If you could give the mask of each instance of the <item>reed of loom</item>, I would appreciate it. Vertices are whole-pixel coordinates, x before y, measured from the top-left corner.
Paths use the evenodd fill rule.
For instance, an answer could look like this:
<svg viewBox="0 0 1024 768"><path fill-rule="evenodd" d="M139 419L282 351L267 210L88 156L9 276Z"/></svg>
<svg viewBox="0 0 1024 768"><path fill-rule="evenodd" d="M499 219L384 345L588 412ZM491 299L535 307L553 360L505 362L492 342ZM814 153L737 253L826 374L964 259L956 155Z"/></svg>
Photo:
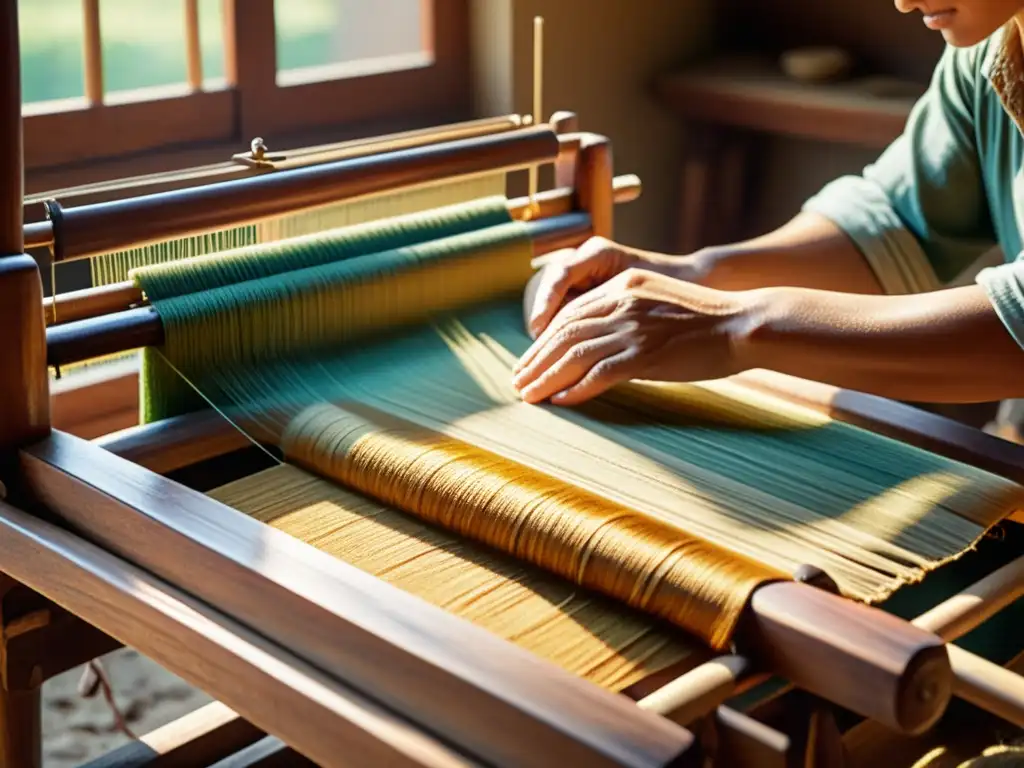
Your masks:
<svg viewBox="0 0 1024 768"><path fill-rule="evenodd" d="M1021 567L992 575L973 598L954 599L910 625L802 583L767 585L751 601L739 655L715 660L656 690L636 705L581 684L478 633L468 633L466 648L430 642L462 626L340 566L318 575L353 602L340 609L320 584L284 580L260 560L289 562L297 551L279 537L265 539L220 504L158 475L238 447L201 415L150 425L95 446L48 429L46 359L66 362L160 340L159 318L153 309L125 313L124 295L92 310L109 314L44 330L38 272L23 250L16 18L12 9L0 20L8 58L4 83L2 219L0 273L0 313L20 332L0 374L0 436L10 501L36 512L42 505L84 538L4 503L0 509L0 568L54 603L12 585L3 607L5 651L1 765L38 765L38 683L70 660L66 634L92 649L107 649L113 642L66 615L58 605L144 652L223 701L190 721L192 730L225 747L271 732L323 765L333 765L340 748L368 759L413 765L500 764L682 764L700 757L689 732L670 723L704 719L738 740L718 744L719 765L765 765L765 754L794 758L778 735L719 705L732 693L768 670L885 725L914 732L941 715L947 685L1010 718L1021 718L1020 685L959 650L950 654L956 680L950 680L946 650L936 638L953 639L1022 594ZM107 249L115 236L131 245L266 215L270 198L290 197L288 211L309 203L311 183L282 171L273 186L250 183L79 211L69 207L51 233L65 259ZM407 174L448 175L457 162L502 167L512 143L534 142L545 150L516 156L526 163L556 160L563 181L570 168L543 127L500 141L450 142L364 159L314 176L338 198L410 182ZM592 232L611 236L613 189L610 144L599 136L580 136L573 176L572 213L535 222L551 235L547 245L577 242ZM1022 474L1020 454L976 437L962 439L941 421L912 422L905 411L881 412L857 400L846 415L918 443ZM824 403L819 393L768 376L751 382ZM172 732L153 739L167 750L183 749ZM398 628L381 606L409 608ZM173 202L159 220L145 213ZM752 745L742 761L734 758L740 745ZM263 740L260 749L277 750L282 744Z"/></svg>

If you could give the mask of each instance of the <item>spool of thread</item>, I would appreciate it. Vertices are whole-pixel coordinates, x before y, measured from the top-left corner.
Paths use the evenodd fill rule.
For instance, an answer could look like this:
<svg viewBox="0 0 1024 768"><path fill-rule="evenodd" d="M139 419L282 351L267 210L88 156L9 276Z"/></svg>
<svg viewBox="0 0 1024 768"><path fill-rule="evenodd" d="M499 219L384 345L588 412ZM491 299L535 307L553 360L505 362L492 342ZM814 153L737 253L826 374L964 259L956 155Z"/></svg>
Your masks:
<svg viewBox="0 0 1024 768"><path fill-rule="evenodd" d="M780 65L784 73L791 78L802 82L815 83L833 82L844 78L852 68L852 56L840 47L808 47L785 51L780 58Z"/></svg>

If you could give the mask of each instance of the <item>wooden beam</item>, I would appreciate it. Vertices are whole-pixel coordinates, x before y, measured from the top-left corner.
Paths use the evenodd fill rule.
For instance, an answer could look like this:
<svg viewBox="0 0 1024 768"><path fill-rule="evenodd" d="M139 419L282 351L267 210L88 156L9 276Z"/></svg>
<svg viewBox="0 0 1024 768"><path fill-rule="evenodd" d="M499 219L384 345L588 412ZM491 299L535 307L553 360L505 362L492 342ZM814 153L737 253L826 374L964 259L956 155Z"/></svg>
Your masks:
<svg viewBox="0 0 1024 768"><path fill-rule="evenodd" d="M665 766L691 751L694 742L689 732L561 670L470 624L445 613L279 531L83 441L58 433L22 452L22 468L28 489L49 509L111 551L204 600L360 690L371 691L386 706L471 753L498 765L560 764Z"/></svg>
<svg viewBox="0 0 1024 768"><path fill-rule="evenodd" d="M381 707L378 703L321 672L257 634L158 579L62 529L0 502L0 562L8 574L126 643L179 676L220 699L264 731L275 734L324 767L348 765L352 754L363 755L367 764L459 768L475 764Z"/></svg>
<svg viewBox="0 0 1024 768"><path fill-rule="evenodd" d="M736 376L734 380L744 385L811 408L836 419L999 475L1019 483L1024 483L1024 447L985 433L975 428L905 404L880 397L810 381L774 372L757 370Z"/></svg>

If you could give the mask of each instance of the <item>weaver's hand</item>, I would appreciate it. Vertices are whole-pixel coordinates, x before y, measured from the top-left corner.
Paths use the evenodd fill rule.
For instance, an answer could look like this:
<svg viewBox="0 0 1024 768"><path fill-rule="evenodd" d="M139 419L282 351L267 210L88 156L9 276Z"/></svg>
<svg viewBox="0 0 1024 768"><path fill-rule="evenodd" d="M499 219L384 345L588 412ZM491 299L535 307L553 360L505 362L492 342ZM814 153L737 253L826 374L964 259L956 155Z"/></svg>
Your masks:
<svg viewBox="0 0 1024 768"><path fill-rule="evenodd" d="M538 338L561 307L577 295L594 288L630 268L643 269L689 280L695 279L687 259L646 252L622 246L600 237L593 237L577 249L566 249L549 254L545 259L544 265L531 280L524 297L524 314L531 337Z"/></svg>
<svg viewBox="0 0 1024 768"><path fill-rule="evenodd" d="M711 380L731 375L748 367L740 362L742 341L764 311L760 292L722 292L646 270L628 269L565 305L516 365L514 383L524 401L534 403L549 399L558 405L573 405L594 397L618 383L634 379L666 381L690 381Z"/></svg>

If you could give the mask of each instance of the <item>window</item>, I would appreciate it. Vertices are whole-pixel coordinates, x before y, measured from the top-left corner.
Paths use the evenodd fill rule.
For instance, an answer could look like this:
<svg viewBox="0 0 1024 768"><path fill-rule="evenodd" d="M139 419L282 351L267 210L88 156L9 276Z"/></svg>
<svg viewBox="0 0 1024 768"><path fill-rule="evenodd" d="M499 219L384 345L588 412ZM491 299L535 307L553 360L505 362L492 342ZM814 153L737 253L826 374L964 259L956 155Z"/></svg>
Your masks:
<svg viewBox="0 0 1024 768"><path fill-rule="evenodd" d="M255 136L284 137L306 131L362 124L412 124L467 115L469 107L468 0L19 0L26 165L30 172L146 153L223 143L237 150Z"/></svg>

